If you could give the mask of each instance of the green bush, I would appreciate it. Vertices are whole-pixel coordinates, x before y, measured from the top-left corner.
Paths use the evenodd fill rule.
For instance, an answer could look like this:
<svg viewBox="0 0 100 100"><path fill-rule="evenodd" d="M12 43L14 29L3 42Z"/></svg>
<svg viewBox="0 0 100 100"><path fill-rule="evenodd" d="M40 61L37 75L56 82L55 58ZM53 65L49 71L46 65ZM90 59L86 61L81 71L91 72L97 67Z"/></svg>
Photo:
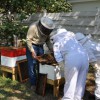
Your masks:
<svg viewBox="0 0 100 100"><path fill-rule="evenodd" d="M17 39L25 39L28 27L23 25L21 22L20 18L16 19L11 19L9 20L8 18L4 18L2 22L2 25L0 25L0 39L1 45L8 46L13 46L13 35L15 35L19 38Z"/></svg>

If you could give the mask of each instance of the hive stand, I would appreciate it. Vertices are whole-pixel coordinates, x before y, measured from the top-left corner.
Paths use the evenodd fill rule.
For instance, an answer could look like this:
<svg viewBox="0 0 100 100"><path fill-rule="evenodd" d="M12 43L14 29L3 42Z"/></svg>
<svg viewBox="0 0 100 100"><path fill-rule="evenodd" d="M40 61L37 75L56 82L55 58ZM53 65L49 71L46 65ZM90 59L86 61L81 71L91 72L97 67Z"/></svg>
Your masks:
<svg viewBox="0 0 100 100"><path fill-rule="evenodd" d="M14 80L12 81L17 80L17 67L12 67L2 66L1 64L0 68L1 66L2 75L3 77L7 77L7 74L10 73L12 74L12 80Z"/></svg>
<svg viewBox="0 0 100 100"><path fill-rule="evenodd" d="M61 79L54 80L48 79L47 78L47 83L51 85L53 85L53 95L56 97L60 96L59 95L59 89L60 85L64 84L65 80L63 76Z"/></svg>

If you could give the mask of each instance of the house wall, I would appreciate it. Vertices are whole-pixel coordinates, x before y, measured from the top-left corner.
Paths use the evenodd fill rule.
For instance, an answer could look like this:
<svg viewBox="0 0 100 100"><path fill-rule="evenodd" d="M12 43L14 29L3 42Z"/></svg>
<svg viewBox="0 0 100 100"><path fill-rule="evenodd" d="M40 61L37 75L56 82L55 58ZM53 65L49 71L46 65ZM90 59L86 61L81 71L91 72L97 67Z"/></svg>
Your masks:
<svg viewBox="0 0 100 100"><path fill-rule="evenodd" d="M72 4L72 9L74 12L77 11L97 11L98 8L100 8L100 0L68 0L68 2Z"/></svg>
<svg viewBox="0 0 100 100"><path fill-rule="evenodd" d="M96 11L81 11L83 12L78 12L62 13L47 13L46 17L47 16L50 17L55 22L56 26L57 27L61 26L65 27L68 31L71 31L75 33L80 32L81 32L86 35L91 34L94 38L95 39L97 40L100 39L100 18L98 16L98 12ZM42 14L33 14L33 15L29 17L26 21L23 21L23 24L29 25L38 20L44 15Z"/></svg>

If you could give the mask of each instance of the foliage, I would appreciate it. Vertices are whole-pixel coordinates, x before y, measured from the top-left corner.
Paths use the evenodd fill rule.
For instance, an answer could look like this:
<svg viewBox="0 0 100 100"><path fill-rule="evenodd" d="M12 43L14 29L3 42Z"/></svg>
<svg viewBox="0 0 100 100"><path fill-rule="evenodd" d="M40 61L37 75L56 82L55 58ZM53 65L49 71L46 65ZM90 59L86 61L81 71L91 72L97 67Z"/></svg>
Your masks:
<svg viewBox="0 0 100 100"><path fill-rule="evenodd" d="M71 10L71 5L70 4L65 1L67 0L47 0L45 4L45 9L49 12L70 12ZM49 6L48 7L48 5L49 5Z"/></svg>
<svg viewBox="0 0 100 100"><path fill-rule="evenodd" d="M20 39L22 39L26 37L27 27L22 25L19 19L21 18L19 17L20 18L15 20L11 18L10 20L6 15L5 17L3 16L2 26L1 24L0 27L0 38L1 42L0 40L1 44L1 45L12 46L13 44L13 35L15 35ZM2 44L3 43L5 44Z"/></svg>
<svg viewBox="0 0 100 100"><path fill-rule="evenodd" d="M34 13L41 12L45 9L48 11L46 12L67 12L71 11L71 5L65 0L0 0L0 12L4 15L0 18L0 22L2 22L0 26L0 43L4 42L2 43L5 43L1 45L7 45L5 46L12 45L13 45L13 35L17 35L20 39L26 38L25 37L27 30L28 27L24 26L21 24L22 20L29 16L30 15ZM18 15L17 17L15 16Z"/></svg>
<svg viewBox="0 0 100 100"><path fill-rule="evenodd" d="M42 12L45 8L47 11L48 12L66 12L71 11L71 6L68 2L67 4L67 0L1 0L0 3L0 10L5 13L10 11L12 13L20 13L31 14L35 12Z"/></svg>

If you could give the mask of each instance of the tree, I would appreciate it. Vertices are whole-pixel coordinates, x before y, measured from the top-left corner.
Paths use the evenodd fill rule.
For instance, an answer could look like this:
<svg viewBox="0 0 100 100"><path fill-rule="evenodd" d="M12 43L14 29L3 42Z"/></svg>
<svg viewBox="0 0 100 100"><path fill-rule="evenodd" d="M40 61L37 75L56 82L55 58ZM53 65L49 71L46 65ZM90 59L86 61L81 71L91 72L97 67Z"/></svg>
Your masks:
<svg viewBox="0 0 100 100"><path fill-rule="evenodd" d="M16 19L15 21L11 15L8 16L4 15L5 16L1 16L3 17L2 24L0 26L0 44L6 46L13 46L14 44L14 42L13 38L14 40L14 35L15 35L20 39L24 39L25 38L28 27L29 26L24 26L20 21L20 19Z"/></svg>
<svg viewBox="0 0 100 100"><path fill-rule="evenodd" d="M50 13L57 12L70 12L71 10L71 5L64 0L0 0L0 13L4 14L0 17L0 21L2 22L0 26L0 43L5 42L4 46L5 45L14 45L12 44L13 36L14 35L18 35L21 39L25 38L26 34L25 34L27 31L27 27L23 26L21 23L22 20L25 19L26 19L27 15L31 15L32 13L43 12L44 8L45 10L46 8L47 12L52 12ZM3 39L4 41L1 40Z"/></svg>
<svg viewBox="0 0 100 100"><path fill-rule="evenodd" d="M0 3L0 11L6 13L9 11L12 13L22 13L22 12L27 14L31 13L30 14L38 12L42 12L44 8L45 10L46 8L47 12L67 12L71 11L71 5L69 3L68 4L66 0L1 0Z"/></svg>

